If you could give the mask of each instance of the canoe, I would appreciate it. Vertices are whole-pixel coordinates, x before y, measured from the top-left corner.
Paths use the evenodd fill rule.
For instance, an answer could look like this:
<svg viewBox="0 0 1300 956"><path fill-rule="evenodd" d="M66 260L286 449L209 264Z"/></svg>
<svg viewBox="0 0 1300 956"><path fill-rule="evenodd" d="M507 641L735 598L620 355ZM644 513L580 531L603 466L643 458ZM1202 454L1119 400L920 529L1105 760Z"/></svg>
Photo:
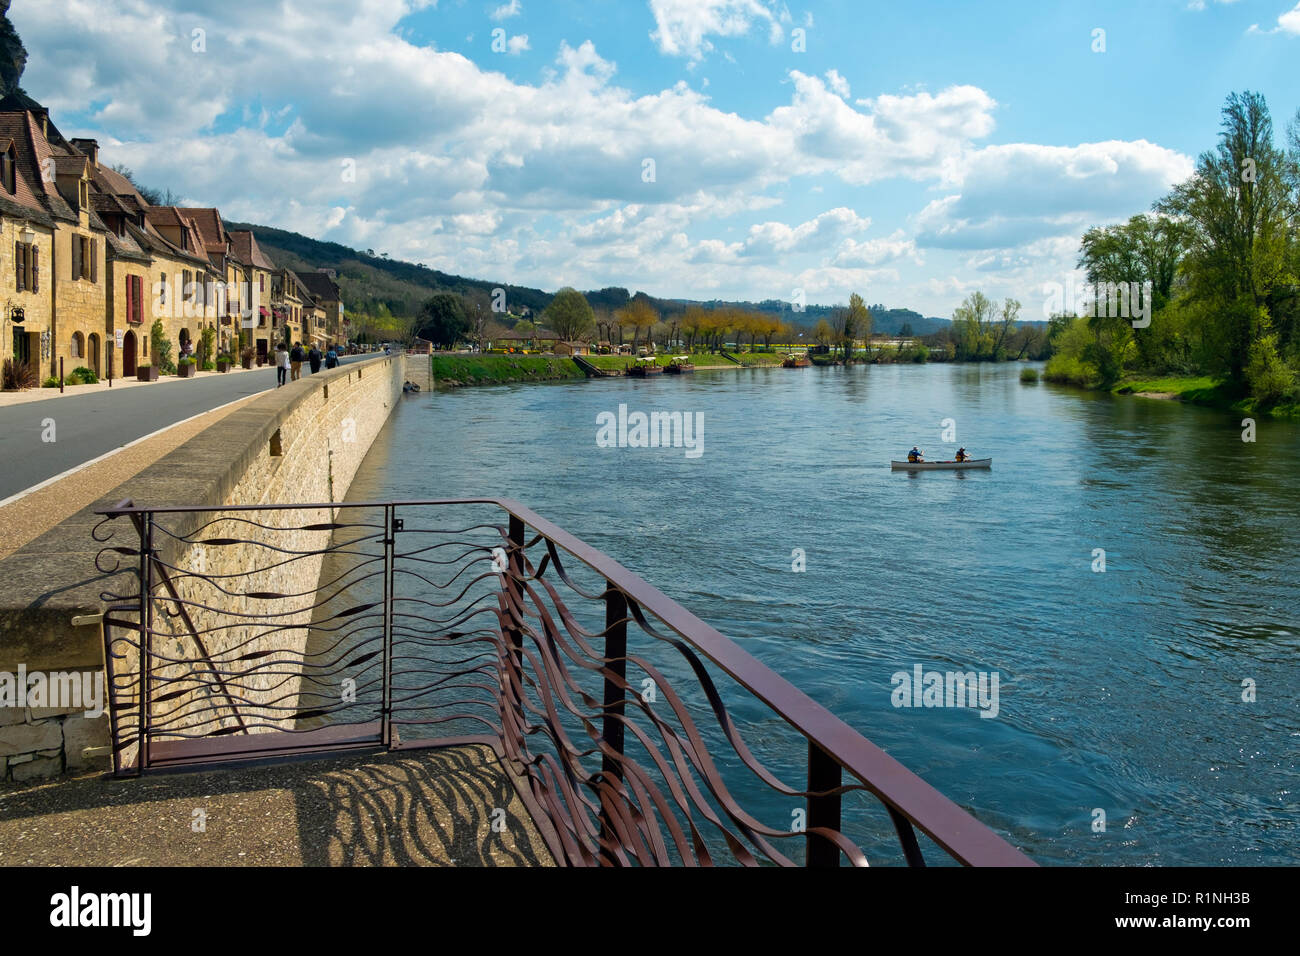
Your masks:
<svg viewBox="0 0 1300 956"><path fill-rule="evenodd" d="M947 470L986 469L991 468L992 458L970 459L964 461L948 460L940 460L919 462L897 461L891 461L891 470Z"/></svg>

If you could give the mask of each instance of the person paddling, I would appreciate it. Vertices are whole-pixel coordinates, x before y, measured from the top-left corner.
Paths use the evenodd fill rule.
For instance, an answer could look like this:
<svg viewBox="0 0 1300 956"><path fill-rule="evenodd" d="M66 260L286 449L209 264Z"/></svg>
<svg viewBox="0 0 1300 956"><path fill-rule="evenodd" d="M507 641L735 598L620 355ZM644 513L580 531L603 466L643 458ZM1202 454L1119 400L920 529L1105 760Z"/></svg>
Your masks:
<svg viewBox="0 0 1300 956"><path fill-rule="evenodd" d="M961 462L968 460L970 456L967 453L964 447L959 449L956 455L956 461Z"/></svg>
<svg viewBox="0 0 1300 956"><path fill-rule="evenodd" d="M908 452L907 461L915 463L924 461L922 453L915 445L912 450Z"/></svg>

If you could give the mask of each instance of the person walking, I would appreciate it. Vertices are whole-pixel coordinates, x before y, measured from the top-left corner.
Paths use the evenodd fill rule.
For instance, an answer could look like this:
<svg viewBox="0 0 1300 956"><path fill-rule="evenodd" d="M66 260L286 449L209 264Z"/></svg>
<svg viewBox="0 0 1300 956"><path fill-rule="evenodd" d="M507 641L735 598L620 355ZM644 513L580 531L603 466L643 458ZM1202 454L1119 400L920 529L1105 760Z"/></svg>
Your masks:
<svg viewBox="0 0 1300 956"><path fill-rule="evenodd" d="M274 355L277 377L277 388L285 384L290 368L290 353L283 344L278 344Z"/></svg>
<svg viewBox="0 0 1300 956"><path fill-rule="evenodd" d="M317 345L314 342L308 354L308 360L312 374L318 373L321 368L324 356Z"/></svg>
<svg viewBox="0 0 1300 956"><path fill-rule="evenodd" d="M295 381L299 380L301 373L301 366L306 357L306 354L300 342L295 344L293 348L290 352L290 358L291 380Z"/></svg>
<svg viewBox="0 0 1300 956"><path fill-rule="evenodd" d="M339 366L339 357L335 347L331 345L325 356L325 366L328 370Z"/></svg>

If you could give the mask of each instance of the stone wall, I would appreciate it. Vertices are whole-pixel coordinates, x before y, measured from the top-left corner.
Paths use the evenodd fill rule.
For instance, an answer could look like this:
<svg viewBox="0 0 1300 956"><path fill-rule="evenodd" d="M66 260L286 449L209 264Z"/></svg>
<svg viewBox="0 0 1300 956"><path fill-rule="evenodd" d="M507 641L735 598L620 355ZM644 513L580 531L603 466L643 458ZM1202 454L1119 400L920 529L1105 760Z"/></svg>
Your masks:
<svg viewBox="0 0 1300 956"><path fill-rule="evenodd" d="M105 609L104 593L132 593L136 579L124 568L106 574L95 563L101 546L91 535L103 519L94 513L129 498L140 506L290 504L343 500L359 465L401 394L406 362L400 355L344 365L275 390L239 409L0 563L0 699L6 674L64 672L103 673L103 632L97 616ZM0 779L24 779L107 764L107 717L86 717L80 708L0 706ZM251 549L192 546L183 539L214 518L211 512L168 518L168 531L179 538L161 535L154 542L164 562L179 569L202 570L208 575L246 571ZM259 649L301 652L311 611L302 609L287 616L284 630L258 635L236 630L222 638L209 638L209 650L216 657L224 647L251 638ZM309 593L316 587L321 563L308 557L258 582L259 589ZM275 535L276 545L307 551L323 543L324 532L300 531ZM101 527L101 537L112 529L109 545L138 546L135 531L124 517ZM178 620L156 618L158 631L177 633ZM304 513L286 512L280 524L304 524ZM195 613L200 630L220 616ZM278 698L297 691L292 685L266 691ZM182 595L194 596L181 582Z"/></svg>

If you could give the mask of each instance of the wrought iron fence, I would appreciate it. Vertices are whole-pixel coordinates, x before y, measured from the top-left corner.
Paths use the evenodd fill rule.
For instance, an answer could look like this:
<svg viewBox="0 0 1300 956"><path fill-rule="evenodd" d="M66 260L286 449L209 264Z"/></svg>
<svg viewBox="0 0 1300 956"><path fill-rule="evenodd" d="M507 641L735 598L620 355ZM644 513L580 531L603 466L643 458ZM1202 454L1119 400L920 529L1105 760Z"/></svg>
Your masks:
<svg viewBox="0 0 1300 956"><path fill-rule="evenodd" d="M494 747L558 862L571 865L868 864L863 846L923 866L920 832L954 860L974 865L1032 865L1027 857L727 638L613 560L515 502L502 499L280 506L137 508L128 500L107 511L98 529L100 571L112 575L104 628L114 768L122 776L159 768L366 748L408 748L480 742ZM129 542L112 540L125 521L134 529Z"/></svg>

